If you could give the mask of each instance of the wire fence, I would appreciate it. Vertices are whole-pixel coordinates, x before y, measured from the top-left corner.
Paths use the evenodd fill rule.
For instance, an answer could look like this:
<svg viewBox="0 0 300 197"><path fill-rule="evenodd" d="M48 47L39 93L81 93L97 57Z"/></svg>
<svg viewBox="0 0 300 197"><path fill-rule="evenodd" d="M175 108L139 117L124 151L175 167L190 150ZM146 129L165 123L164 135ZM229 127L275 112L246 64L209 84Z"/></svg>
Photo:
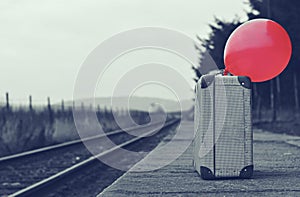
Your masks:
<svg viewBox="0 0 300 197"><path fill-rule="evenodd" d="M105 132L111 130L120 129L120 125L116 122L116 115L120 118L129 114L134 122L138 124L145 124L151 121L149 113L144 111L130 110L125 113L124 110L117 110L112 108L89 105L82 102L80 103L70 102L66 105L64 101L58 104L51 104L50 98L48 97L45 105L33 105L31 96L28 100L28 105L24 106L18 106L11 104L9 94L5 93L5 102L1 102L0 113L0 156L11 154L61 142L67 141L79 138L76 128L73 116L73 111L75 110L81 112L82 116L79 123L81 128L89 128L94 125L89 118L91 113L95 113L102 128ZM98 129L95 126L95 131Z"/></svg>

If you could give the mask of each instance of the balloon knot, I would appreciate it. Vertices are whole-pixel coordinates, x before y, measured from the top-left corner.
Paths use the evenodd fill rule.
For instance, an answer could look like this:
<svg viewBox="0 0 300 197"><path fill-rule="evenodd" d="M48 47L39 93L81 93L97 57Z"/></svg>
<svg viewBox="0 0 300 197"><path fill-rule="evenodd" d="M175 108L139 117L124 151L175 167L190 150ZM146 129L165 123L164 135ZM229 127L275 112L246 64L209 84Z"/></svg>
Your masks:
<svg viewBox="0 0 300 197"><path fill-rule="evenodd" d="M224 76L228 75L229 71L225 68L223 74Z"/></svg>

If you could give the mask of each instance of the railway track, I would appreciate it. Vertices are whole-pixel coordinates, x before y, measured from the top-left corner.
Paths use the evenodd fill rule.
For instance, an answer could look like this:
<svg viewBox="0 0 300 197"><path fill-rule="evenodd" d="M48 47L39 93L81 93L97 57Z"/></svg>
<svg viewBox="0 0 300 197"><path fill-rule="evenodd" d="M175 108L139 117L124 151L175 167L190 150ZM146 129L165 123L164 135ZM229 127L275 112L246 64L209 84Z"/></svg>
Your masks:
<svg viewBox="0 0 300 197"><path fill-rule="evenodd" d="M154 124L141 127L133 127L124 131L120 130L109 132L104 135L100 135L52 146L47 147L14 155L0 158L0 180L2 184L0 187L1 196L37 196L34 194L41 194L52 192L54 184L62 184L61 180L68 182L69 176L74 178L74 174L80 174L82 177L85 172L94 168L94 166L99 169L106 168L97 159L101 157L108 157L120 148L129 147L138 142L143 140L150 135L158 131L152 128L157 125ZM88 151L82 143L81 141L90 142L96 139L98 144L100 139L104 140L96 147L99 154L93 155ZM108 149L103 149L101 144L106 142L104 136L108 136L117 145ZM171 120L164 125L162 129L175 124L179 120ZM136 137L130 135L130 131L135 134L139 133L139 129L142 132ZM102 165L100 168L96 166Z"/></svg>

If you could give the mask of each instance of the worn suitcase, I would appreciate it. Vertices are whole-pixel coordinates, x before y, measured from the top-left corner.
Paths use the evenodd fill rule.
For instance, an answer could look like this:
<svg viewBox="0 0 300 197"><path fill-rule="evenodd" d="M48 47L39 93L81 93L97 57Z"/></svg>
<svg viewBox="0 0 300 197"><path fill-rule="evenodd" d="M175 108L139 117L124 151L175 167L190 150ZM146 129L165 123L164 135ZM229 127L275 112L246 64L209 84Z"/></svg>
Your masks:
<svg viewBox="0 0 300 197"><path fill-rule="evenodd" d="M224 76L221 74L210 74L202 76L196 86L195 113L195 134L193 142L193 166L203 179L228 178L233 177L250 178L253 173L253 138L251 118L251 82L248 77L240 76Z"/></svg>

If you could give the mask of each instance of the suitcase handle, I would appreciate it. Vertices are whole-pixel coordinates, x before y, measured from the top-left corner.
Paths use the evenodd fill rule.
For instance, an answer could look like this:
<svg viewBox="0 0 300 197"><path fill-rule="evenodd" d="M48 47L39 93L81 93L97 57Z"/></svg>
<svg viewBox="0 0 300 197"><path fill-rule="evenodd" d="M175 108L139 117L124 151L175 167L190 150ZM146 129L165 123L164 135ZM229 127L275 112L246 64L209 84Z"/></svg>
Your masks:
<svg viewBox="0 0 300 197"><path fill-rule="evenodd" d="M222 70L222 75L225 76L233 76L226 68Z"/></svg>

